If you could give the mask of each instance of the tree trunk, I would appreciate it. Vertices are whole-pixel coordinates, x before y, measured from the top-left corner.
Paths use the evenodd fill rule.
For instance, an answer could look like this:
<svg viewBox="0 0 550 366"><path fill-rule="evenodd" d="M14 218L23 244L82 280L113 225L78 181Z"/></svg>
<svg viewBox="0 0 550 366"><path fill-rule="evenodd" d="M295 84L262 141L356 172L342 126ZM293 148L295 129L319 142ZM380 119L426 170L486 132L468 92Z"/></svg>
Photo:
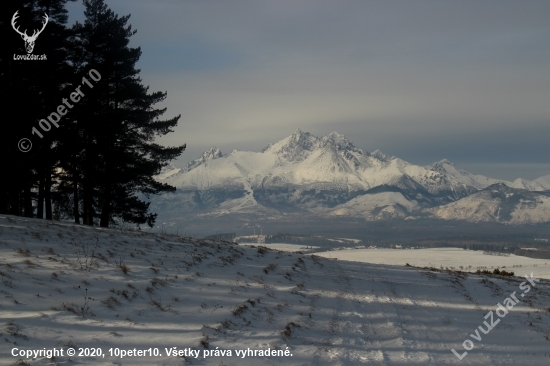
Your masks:
<svg viewBox="0 0 550 366"><path fill-rule="evenodd" d="M0 193L0 214L6 214L8 213L7 206L7 192L3 191L1 192Z"/></svg>
<svg viewBox="0 0 550 366"><path fill-rule="evenodd" d="M78 184L76 176L76 172L73 176L73 211L74 219L75 223L80 224L79 200L78 188Z"/></svg>
<svg viewBox="0 0 550 366"><path fill-rule="evenodd" d="M110 197L110 187L106 186L105 189L104 197L101 214L100 227L107 227L109 226L110 216L111 215L110 210L111 206Z"/></svg>
<svg viewBox="0 0 550 366"><path fill-rule="evenodd" d="M44 181L45 175L41 174L39 178L38 186L38 191L37 212L37 218L42 219L43 219L44 205L44 185L45 187Z"/></svg>
<svg viewBox="0 0 550 366"><path fill-rule="evenodd" d="M16 184L12 184L10 188L10 195L9 199L10 201L9 205L10 205L8 213L12 215L17 215L21 216L20 188Z"/></svg>
<svg viewBox="0 0 550 366"><path fill-rule="evenodd" d="M0 181L0 214L8 214L8 204L9 198L10 186L9 182L4 179L4 180Z"/></svg>
<svg viewBox="0 0 550 366"><path fill-rule="evenodd" d="M86 179L84 180L83 191L83 224L86 225L90 225L89 220L90 213L89 212L90 205L89 204L90 199L89 188L87 184L86 183Z"/></svg>
<svg viewBox="0 0 550 366"><path fill-rule="evenodd" d="M44 193L45 204L46 214L46 219L48 220L52 220L52 211L51 190L52 181L51 178L51 169L48 167L46 170L45 178Z"/></svg>
<svg viewBox="0 0 550 366"><path fill-rule="evenodd" d="M32 218L34 215L32 203L31 191L31 187L29 183L24 184L24 192L23 196L24 204L24 216Z"/></svg>

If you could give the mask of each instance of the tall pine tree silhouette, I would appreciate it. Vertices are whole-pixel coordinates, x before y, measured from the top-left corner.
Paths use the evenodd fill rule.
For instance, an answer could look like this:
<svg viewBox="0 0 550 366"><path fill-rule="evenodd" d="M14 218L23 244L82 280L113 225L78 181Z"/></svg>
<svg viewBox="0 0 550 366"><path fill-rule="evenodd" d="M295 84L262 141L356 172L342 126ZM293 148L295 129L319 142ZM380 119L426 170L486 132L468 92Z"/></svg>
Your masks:
<svg viewBox="0 0 550 366"><path fill-rule="evenodd" d="M85 10L85 24L77 23L73 28L72 60L77 78L73 83L73 87L79 82L84 95L79 103L75 105L70 128L78 143L64 142L72 152L72 159L64 165L65 181L72 180L74 211L77 215L82 214L83 223L89 225L98 224L104 228L117 221L154 224L157 215L149 212L149 205L142 197L166 191L174 191L174 187L155 181L153 177L165 166L184 151L185 145L174 147L165 147L155 143L155 139L170 132L177 125L180 115L163 121L159 118L167 111L152 107L166 98L166 92L149 93L148 88L142 84L136 64L141 54L140 48L129 48L130 37L136 33L128 23L129 15L120 17L107 7L103 0L84 0Z"/></svg>
<svg viewBox="0 0 550 366"><path fill-rule="evenodd" d="M35 214L42 219L44 211L48 219L52 219L52 203L51 190L55 168L59 160L55 150L56 142L59 137L59 129L53 127L41 138L31 132L33 127L38 128L38 121L46 117L57 108L70 73L67 61L68 44L67 13L65 6L68 0L23 0L19 1L3 1L0 5L0 32L4 35L2 48L0 50L0 99L4 105L4 127L0 144L0 156L4 157L3 175L0 181L0 212L31 217ZM12 27L31 35L34 30L40 30L46 22L46 13L48 19L45 27L35 42L33 53L37 55L46 54L47 60L31 61L14 60L13 54L27 54L22 38ZM28 152L18 151L18 141L23 138L29 138L32 143L32 150Z"/></svg>

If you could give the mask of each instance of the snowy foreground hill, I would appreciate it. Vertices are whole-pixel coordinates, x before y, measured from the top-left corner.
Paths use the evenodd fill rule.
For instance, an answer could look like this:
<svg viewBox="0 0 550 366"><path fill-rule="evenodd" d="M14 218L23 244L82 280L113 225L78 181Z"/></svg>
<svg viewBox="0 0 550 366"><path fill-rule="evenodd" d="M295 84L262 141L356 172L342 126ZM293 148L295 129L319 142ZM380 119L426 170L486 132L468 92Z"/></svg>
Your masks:
<svg viewBox="0 0 550 366"><path fill-rule="evenodd" d="M178 191L153 198L151 209L159 214L159 219L174 226L189 212L198 217L217 217L229 214L250 214L271 218L281 214L298 212L309 217L332 217L336 216L359 217L370 221L401 218L431 217L448 220L464 220L472 222L496 222L520 225L550 222L550 179L544 176L533 182L519 178L512 183L466 172L445 159L425 167L414 165L396 157L386 155L379 151L365 152L358 148L345 136L334 132L321 138L298 130L285 139L269 145L260 152L235 151L225 156L218 148L212 148L183 168L169 167L156 178L176 187ZM473 195L481 192L486 202L480 206ZM500 191L496 197L482 192ZM499 211L514 213L509 215L499 215Z"/></svg>
<svg viewBox="0 0 550 366"><path fill-rule="evenodd" d="M550 358L550 281L520 278L501 277L342 261L222 242L80 226L64 223L0 216L0 325L0 364L63 365L439 365L548 365ZM43 354L54 349L64 352L50 359ZM26 358L26 352L43 351L35 358ZM73 348L77 355L68 356Z"/></svg>

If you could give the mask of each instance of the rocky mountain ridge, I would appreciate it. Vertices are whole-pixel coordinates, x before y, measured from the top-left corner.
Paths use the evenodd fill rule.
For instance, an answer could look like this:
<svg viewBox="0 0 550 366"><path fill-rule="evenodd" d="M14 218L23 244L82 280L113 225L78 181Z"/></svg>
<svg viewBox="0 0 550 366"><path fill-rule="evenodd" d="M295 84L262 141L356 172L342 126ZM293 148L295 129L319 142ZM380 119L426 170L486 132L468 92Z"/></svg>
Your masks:
<svg viewBox="0 0 550 366"><path fill-rule="evenodd" d="M157 179L175 186L178 191L154 198L151 208L161 215L174 216L193 212L203 215L221 215L233 213L270 213L301 212L305 215L342 216L354 216L372 220L400 218L429 217L475 221L481 220L525 224L550 221L550 203L547 199L549 180L543 177L536 181L519 180L509 182L470 173L458 168L446 159L425 167L415 165L377 150L371 153L359 149L344 135L334 132L320 138L297 129L292 135L269 145L260 152L234 151L225 156L217 147L211 149L185 167L166 169ZM513 195L521 200L486 196L483 192L488 189L502 191L505 196L514 190ZM494 210L496 206L510 214L501 216L486 212L482 214L478 210ZM481 199L488 202L484 205L478 204ZM531 213L522 215L527 210Z"/></svg>

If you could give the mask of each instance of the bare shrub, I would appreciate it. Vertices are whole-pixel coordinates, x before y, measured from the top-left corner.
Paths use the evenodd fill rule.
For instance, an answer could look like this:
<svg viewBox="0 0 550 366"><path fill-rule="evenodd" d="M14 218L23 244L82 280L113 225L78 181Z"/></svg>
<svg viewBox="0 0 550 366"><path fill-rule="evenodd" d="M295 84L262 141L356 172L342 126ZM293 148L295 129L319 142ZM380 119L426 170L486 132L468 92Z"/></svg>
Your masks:
<svg viewBox="0 0 550 366"><path fill-rule="evenodd" d="M275 270L277 267L277 265L272 263L273 264L270 264L263 269L264 273L267 274L271 271Z"/></svg>
<svg viewBox="0 0 550 366"><path fill-rule="evenodd" d="M102 301L102 303L106 305L107 307L111 309L115 309L115 306L121 305L120 301L118 301L118 299L113 296L111 296L107 299Z"/></svg>
<svg viewBox="0 0 550 366"><path fill-rule="evenodd" d="M85 318L87 314L91 313L89 305L89 302L95 300L89 296L88 297L87 291L87 287L84 292L79 285L78 288L80 289L82 296L83 294L84 301L83 305L80 309L80 315L84 318Z"/></svg>
<svg viewBox="0 0 550 366"><path fill-rule="evenodd" d="M24 262L26 265L30 267L36 265L34 262L29 259L26 259Z"/></svg>
<svg viewBox="0 0 550 366"><path fill-rule="evenodd" d="M7 323L5 329L6 333L14 337L20 338L28 341L28 337L20 332L20 329L18 325L12 320L8 322Z"/></svg>
<svg viewBox="0 0 550 366"><path fill-rule="evenodd" d="M241 316L245 311L249 309L247 305L242 304L235 307L235 308L232 313L233 313L234 316Z"/></svg>
<svg viewBox="0 0 550 366"><path fill-rule="evenodd" d="M299 327L301 326L293 322L289 322L285 327L282 333L283 333L283 336L289 337L293 336L292 335L293 328Z"/></svg>
<svg viewBox="0 0 550 366"><path fill-rule="evenodd" d="M245 301L249 303L254 307L255 306L256 302L257 301L249 299Z"/></svg>
<svg viewBox="0 0 550 366"><path fill-rule="evenodd" d="M204 338L200 341L200 345L207 349L209 348L209 336L204 334L203 332Z"/></svg>
<svg viewBox="0 0 550 366"><path fill-rule="evenodd" d="M24 249L19 248L15 250L17 251L16 252L26 257L29 257L30 255L30 250L28 249L22 250Z"/></svg>
<svg viewBox="0 0 550 366"><path fill-rule="evenodd" d="M73 251L76 256L77 262L79 269L85 271L89 272L94 266L95 255L98 245L98 237L96 243L93 247L87 244L82 244L77 246L76 244L72 243Z"/></svg>
<svg viewBox="0 0 550 366"><path fill-rule="evenodd" d="M168 281L164 279L160 278L153 278L152 280L151 278L151 283L155 288L158 285L164 286L168 285Z"/></svg>
<svg viewBox="0 0 550 366"><path fill-rule="evenodd" d="M151 298L150 299L150 304L156 307L162 311L166 311L166 309L164 305L162 303L161 299L155 300Z"/></svg>

